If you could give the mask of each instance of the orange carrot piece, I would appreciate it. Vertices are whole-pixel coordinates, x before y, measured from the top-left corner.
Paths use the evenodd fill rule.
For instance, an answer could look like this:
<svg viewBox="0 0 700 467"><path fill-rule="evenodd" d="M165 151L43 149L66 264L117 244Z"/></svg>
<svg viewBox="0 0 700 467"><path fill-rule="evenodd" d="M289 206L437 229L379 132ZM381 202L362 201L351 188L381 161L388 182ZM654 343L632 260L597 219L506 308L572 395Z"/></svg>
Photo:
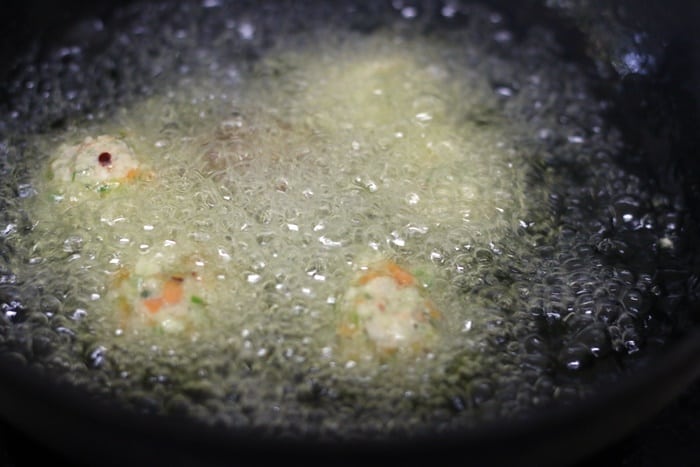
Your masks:
<svg viewBox="0 0 700 467"><path fill-rule="evenodd" d="M125 177L126 179L130 181L135 179L139 177L141 173L141 172L138 168L133 168L128 171Z"/></svg>
<svg viewBox="0 0 700 467"><path fill-rule="evenodd" d="M158 312L164 304L164 299L160 297L154 297L150 298L143 299L143 303L149 312L154 313Z"/></svg>
<svg viewBox="0 0 700 467"><path fill-rule="evenodd" d="M393 262L387 263L387 269L388 271L399 286L411 286L415 284L415 279L413 275Z"/></svg>
<svg viewBox="0 0 700 467"><path fill-rule="evenodd" d="M416 284L415 278L412 274L393 262L388 261L377 267L369 270L358 279L358 285L364 285L378 277L389 276L400 286L412 286Z"/></svg>
<svg viewBox="0 0 700 467"><path fill-rule="evenodd" d="M182 282L183 282L183 279L179 277L173 277L166 281L163 286L161 295L164 302L168 304L174 304L180 302L182 299L184 294Z"/></svg>
<svg viewBox="0 0 700 467"><path fill-rule="evenodd" d="M370 282L374 279L378 277L384 276L387 275L380 270L376 269L367 272L361 276L358 280L358 285L365 285Z"/></svg>

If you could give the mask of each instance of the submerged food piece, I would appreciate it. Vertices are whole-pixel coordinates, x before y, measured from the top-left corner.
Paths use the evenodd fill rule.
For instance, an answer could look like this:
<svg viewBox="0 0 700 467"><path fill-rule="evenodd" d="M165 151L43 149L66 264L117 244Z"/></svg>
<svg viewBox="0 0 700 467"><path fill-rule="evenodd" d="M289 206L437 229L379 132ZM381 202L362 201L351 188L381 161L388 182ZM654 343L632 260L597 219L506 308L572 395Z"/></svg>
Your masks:
<svg viewBox="0 0 700 467"><path fill-rule="evenodd" d="M428 351L435 342L438 335L436 323L442 316L429 299L425 297L423 289L413 274L391 261L384 261L369 268L356 278L347 292L341 305L341 322L338 328L338 335L352 345L356 352L364 346L372 348L383 355L404 352Z"/></svg>
<svg viewBox="0 0 700 467"><path fill-rule="evenodd" d="M130 146L122 140L116 137L108 135L100 135L95 138L87 136L82 143L75 145L61 145L58 149L56 158L51 164L51 170L54 179L63 182L75 182L99 189L110 184L119 183L133 179L140 175L140 164Z"/></svg>
<svg viewBox="0 0 700 467"><path fill-rule="evenodd" d="M228 182L238 179L243 171L248 177L253 172L261 173L268 179L265 173L280 164L292 165L302 160L309 154L315 134L307 125L298 122L294 125L283 119L256 111L252 111L244 115L237 115L222 121L201 146L201 171L218 182Z"/></svg>
<svg viewBox="0 0 700 467"><path fill-rule="evenodd" d="M196 323L203 319L207 305L205 285L201 274L194 270L186 270L184 266L176 272L167 273L172 268L163 268L154 273L151 265L138 264L133 272L122 268L116 275L112 292L118 304L120 326L127 329L154 328L170 333L178 333L196 328Z"/></svg>

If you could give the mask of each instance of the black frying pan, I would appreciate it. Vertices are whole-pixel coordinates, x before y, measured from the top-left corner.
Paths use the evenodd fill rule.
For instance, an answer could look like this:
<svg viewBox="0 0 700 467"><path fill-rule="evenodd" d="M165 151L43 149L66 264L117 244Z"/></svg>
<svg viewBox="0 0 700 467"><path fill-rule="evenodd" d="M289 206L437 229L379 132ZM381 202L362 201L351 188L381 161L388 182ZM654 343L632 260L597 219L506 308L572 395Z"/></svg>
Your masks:
<svg viewBox="0 0 700 467"><path fill-rule="evenodd" d="M700 320L698 266L691 257L687 266L693 271L684 285L672 339L651 360L623 380L578 405L549 409L522 421L494 422L475 430L455 432L438 438L423 434L394 440L320 443L313 439L271 439L255 432L226 433L185 420L130 413L59 384L11 361L0 360L0 413L3 419L74 460L91 465L230 465L296 461L315 464L402 463L425 465L439 458L446 463L486 465L569 465L619 439L664 407L700 375ZM560 2L563 7L547 6L550 2L490 2L506 15L516 32L540 23L552 29L569 48L567 58L581 61L605 76L600 88L615 103L608 117L624 131L626 143L640 154L629 166L649 179L651 186L680 191L688 201L688 217L700 220L700 160L698 156L698 118L700 42L695 26L700 8L691 2L638 2L617 0L593 7L584 2ZM69 37L82 19L100 17L108 21L118 2L43 2L35 0L1 7L6 24L1 50L4 63L13 63L37 38L39 46L49 49ZM690 244L698 238L691 221L686 234ZM0 74L3 81L12 78L13 67L6 67ZM630 56L630 43L646 55ZM12 100L6 88L0 88L0 99ZM299 8L313 8L313 4L299 3Z"/></svg>

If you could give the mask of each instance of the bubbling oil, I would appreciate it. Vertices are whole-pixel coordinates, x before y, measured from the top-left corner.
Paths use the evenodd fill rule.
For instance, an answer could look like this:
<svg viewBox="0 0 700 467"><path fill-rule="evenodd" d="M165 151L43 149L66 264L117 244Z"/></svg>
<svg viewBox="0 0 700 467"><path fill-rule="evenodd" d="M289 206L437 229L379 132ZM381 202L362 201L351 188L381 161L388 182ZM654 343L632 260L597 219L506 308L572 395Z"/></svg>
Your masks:
<svg viewBox="0 0 700 467"><path fill-rule="evenodd" d="M137 73L123 78L122 89L139 91L105 111L72 121L60 130L34 136L28 152L42 167L31 172L31 195L24 201L32 230L26 235L6 232L17 253L11 265L20 295L40 289L32 320L9 324L4 346L59 373L63 378L147 412L181 414L230 427L261 427L293 433L299 426L330 436L432 427L446 429L527 413L553 403L577 400L623 371L615 362L642 349L654 289L654 264L635 257L634 247L673 250L673 232L656 215L673 201L645 198L642 181L614 164L621 138L601 117L606 103L594 98L580 69L559 59L548 31L535 30L517 44L497 13L473 4L444 4L439 22L461 17L465 25L437 30L420 26L420 11L390 8L379 16L382 25L368 31L347 26L345 14L301 19L284 10L289 22L270 30L262 13L243 12L215 28L221 16L186 3L173 11L168 35L135 27L119 39L133 44L144 34L151 42L148 50L112 59L160 71L147 80ZM356 270L368 258L388 258L416 271L440 313L437 342L428 352L403 358L351 360L337 350L338 306ZM185 261L200 278L207 297L194 325L185 332L172 333L122 320L114 277L144 268L171 269ZM150 176L102 193L52 180L47 169L58 148L102 133L126 140ZM45 351L14 349L26 334L47 345ZM175 42L180 50L176 63L166 59ZM614 230L606 224L612 209ZM201 31L219 31L214 39Z"/></svg>

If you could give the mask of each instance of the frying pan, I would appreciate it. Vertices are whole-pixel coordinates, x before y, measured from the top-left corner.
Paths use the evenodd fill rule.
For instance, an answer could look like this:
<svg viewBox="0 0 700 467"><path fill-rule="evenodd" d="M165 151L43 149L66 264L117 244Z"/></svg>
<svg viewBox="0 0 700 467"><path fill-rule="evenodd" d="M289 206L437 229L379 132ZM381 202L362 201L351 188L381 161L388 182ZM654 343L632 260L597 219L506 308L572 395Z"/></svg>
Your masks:
<svg viewBox="0 0 700 467"><path fill-rule="evenodd" d="M614 103L607 117L619 127L636 158L622 162L649 181L649 186L681 194L687 202L686 241L692 246L682 265L691 271L680 286L674 302L678 312L671 337L629 375L580 403L536 412L526 419L488 422L472 430L461 430L438 436L422 433L389 440L320 441L312 437L274 438L252 429L231 433L182 418L134 413L56 381L6 357L0 358L0 414L4 420L78 463L88 465L260 465L279 461L325 464L387 463L423 465L439 459L442 464L507 465L572 465L625 435L674 399L700 375L700 284L694 244L698 236L696 223L700 218L700 159L698 155L698 119L700 38L695 28L700 8L693 2L613 1L593 5L585 1L531 2L486 1L504 15L516 35L536 25L546 25L567 45L562 58L581 62L590 73L600 75L600 90ZM115 10L129 2L44 2L36 0L2 5L5 26L0 54L6 66L0 76L5 84L24 62L15 60L32 47L51 49L70 42L72 34L96 18L107 23ZM2 88L0 99L10 103L13 98L7 86ZM298 8L313 8L314 3L299 2ZM99 49L101 39L97 33L92 47Z"/></svg>

